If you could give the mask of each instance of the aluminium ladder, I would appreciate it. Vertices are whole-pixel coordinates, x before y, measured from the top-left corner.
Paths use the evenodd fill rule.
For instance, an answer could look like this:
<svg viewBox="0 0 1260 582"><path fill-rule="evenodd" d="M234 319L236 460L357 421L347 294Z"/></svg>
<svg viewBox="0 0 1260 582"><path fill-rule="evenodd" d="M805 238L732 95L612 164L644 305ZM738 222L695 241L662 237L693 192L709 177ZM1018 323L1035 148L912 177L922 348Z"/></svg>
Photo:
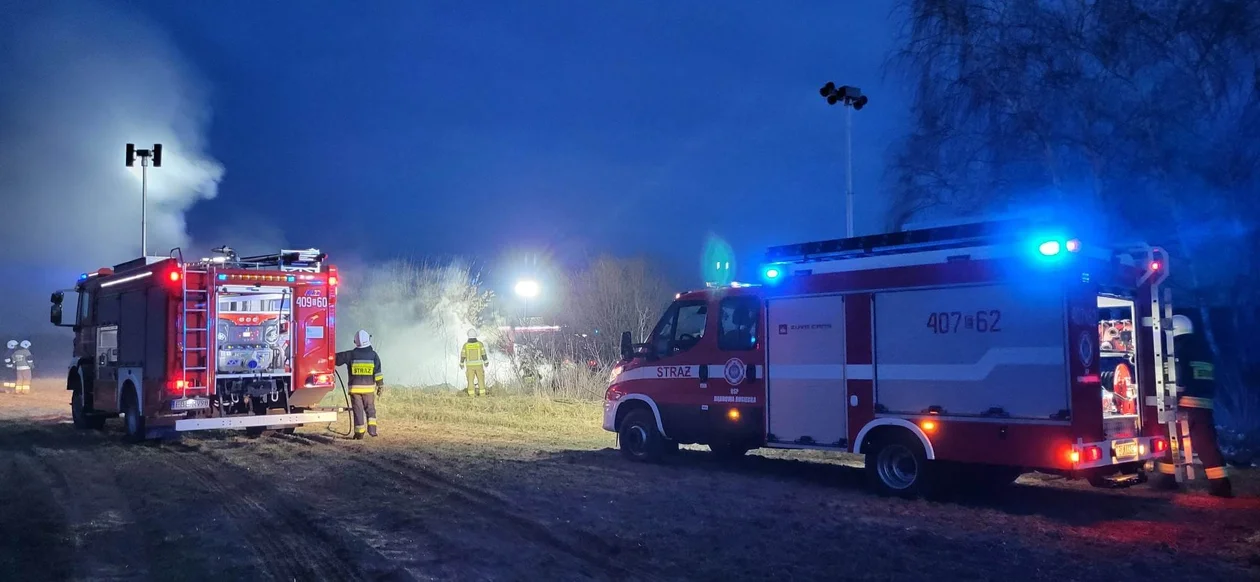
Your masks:
<svg viewBox="0 0 1260 582"><path fill-rule="evenodd" d="M1169 447L1173 461L1176 482L1194 479L1193 451L1188 422L1178 418L1178 384L1173 323L1171 290L1160 287L1169 275L1167 251L1158 247L1146 247L1144 251L1146 256L1146 272L1138 283L1150 282L1150 316L1142 319L1143 326L1151 329L1155 372L1155 391L1154 402L1157 412L1158 422L1166 426L1169 438Z"/></svg>
<svg viewBox="0 0 1260 582"><path fill-rule="evenodd" d="M188 398L190 393L204 392L205 396L209 397L209 365L211 361L210 344L210 330L211 292L206 288L190 288L190 275L197 276L203 283L207 282L210 274L210 268L190 269L188 264L184 264L182 271L182 314L178 326L179 340L178 346L183 383L183 398Z"/></svg>

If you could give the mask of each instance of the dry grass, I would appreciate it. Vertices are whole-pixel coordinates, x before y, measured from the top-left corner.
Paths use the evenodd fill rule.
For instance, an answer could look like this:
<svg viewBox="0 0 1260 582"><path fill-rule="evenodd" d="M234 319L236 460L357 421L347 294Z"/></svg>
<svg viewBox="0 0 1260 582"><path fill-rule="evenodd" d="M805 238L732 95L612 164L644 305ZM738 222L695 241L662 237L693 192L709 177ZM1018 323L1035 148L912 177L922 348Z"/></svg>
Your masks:
<svg viewBox="0 0 1260 582"><path fill-rule="evenodd" d="M472 439L564 447L597 448L609 446L613 435L602 429L603 403L598 401L559 399L539 394L523 395L496 393L481 397L470 397L461 392L446 390L407 388L390 388L377 404L382 426L394 431L407 431L421 427L430 435L444 434ZM336 391L325 400L325 405L344 406L344 396Z"/></svg>

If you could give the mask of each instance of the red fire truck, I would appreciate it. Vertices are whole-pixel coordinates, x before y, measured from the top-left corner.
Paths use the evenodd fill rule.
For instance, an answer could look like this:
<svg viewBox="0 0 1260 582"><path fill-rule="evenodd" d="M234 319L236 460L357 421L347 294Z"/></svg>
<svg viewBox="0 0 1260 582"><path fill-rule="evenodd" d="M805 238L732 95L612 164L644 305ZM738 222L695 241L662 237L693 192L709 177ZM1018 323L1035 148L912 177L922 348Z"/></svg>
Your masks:
<svg viewBox="0 0 1260 582"><path fill-rule="evenodd" d="M631 345L628 332L622 336L623 361L614 369L606 397L604 429L618 433L622 453L635 460L655 460L679 444L707 444L718 456L737 457L756 447L839 451L865 454L867 478L878 492L908 496L960 485L1000 487L1030 469L1087 478L1095 485L1126 485L1144 481L1144 463L1164 453L1174 412L1174 380L1160 373L1171 360L1171 307L1159 288L1169 269L1164 251L1149 247L1118 252L1021 220L958 225L770 248L760 285L711 288L679 294L644 344ZM1123 350L1115 340L1100 351L1100 337L1118 323L1142 329ZM1115 381L1119 367L1126 381ZM1121 400L1142 405L1116 406Z"/></svg>
<svg viewBox="0 0 1260 582"><path fill-rule="evenodd" d="M301 424L335 422L336 412L315 410L318 402L333 389L335 353L335 307L338 283L336 267L325 263L326 255L317 250L283 250L273 255L239 258L225 246L217 257L186 262L177 248L170 257L147 257L82 275L74 288L52 293L51 323L75 329L74 360L66 377L75 427L100 428L107 418L123 415L128 440L136 441L177 432L241 427L255 433L267 428L291 429ZM72 323L63 323L63 308L70 292L77 296Z"/></svg>

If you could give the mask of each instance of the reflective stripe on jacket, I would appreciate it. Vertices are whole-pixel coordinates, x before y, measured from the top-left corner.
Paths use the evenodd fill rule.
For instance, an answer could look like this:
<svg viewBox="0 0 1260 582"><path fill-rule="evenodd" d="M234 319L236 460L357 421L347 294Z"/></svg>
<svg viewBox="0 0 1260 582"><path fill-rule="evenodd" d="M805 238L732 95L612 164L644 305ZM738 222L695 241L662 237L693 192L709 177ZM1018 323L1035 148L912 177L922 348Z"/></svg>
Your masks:
<svg viewBox="0 0 1260 582"><path fill-rule="evenodd" d="M336 366L346 365L349 371L348 391L353 394L361 394L374 393L377 386L383 384L383 374L379 357L371 347L361 347L336 354Z"/></svg>

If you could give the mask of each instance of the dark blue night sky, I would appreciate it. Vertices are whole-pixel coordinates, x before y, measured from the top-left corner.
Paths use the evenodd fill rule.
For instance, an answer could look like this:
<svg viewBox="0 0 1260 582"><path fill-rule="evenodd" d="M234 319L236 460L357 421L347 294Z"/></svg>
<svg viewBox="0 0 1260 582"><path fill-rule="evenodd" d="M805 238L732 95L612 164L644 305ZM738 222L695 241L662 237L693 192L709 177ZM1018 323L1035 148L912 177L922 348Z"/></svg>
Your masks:
<svg viewBox="0 0 1260 582"><path fill-rule="evenodd" d="M882 228L884 207L878 195L887 146L903 131L907 95L883 69L896 27L890 3L659 2L385 2L322 2L142 2L133 6L164 29L210 84L213 115L209 150L227 168L218 198L197 204L188 219L196 239L248 215L270 215L291 244L312 244L366 258L465 256L490 263L524 250L574 264L591 253L648 254L664 261L676 277L699 282L699 256L709 233L729 240L743 261L741 277L751 277L764 245L843 235L843 109L827 106L816 90L826 80L861 86L873 101L854 118L858 233Z"/></svg>

